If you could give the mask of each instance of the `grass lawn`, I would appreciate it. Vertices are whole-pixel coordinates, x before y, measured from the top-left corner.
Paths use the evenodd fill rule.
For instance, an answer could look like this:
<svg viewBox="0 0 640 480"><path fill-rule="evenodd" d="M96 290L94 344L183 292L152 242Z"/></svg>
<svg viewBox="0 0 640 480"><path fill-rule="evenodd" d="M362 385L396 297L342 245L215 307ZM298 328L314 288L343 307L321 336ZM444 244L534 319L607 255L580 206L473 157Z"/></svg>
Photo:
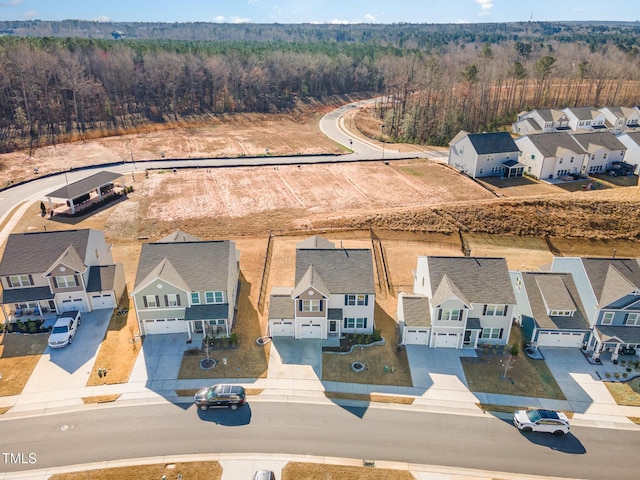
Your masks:
<svg viewBox="0 0 640 480"><path fill-rule="evenodd" d="M517 344L520 348L514 364L508 371L506 380L502 379L505 369L503 364L510 350L501 348L478 348L478 358L461 358L462 364L469 387L472 392L479 392L565 400L567 400L544 361L531 359L522 352L522 337L520 327L514 325L511 332L510 345Z"/></svg>
<svg viewBox="0 0 640 480"><path fill-rule="evenodd" d="M323 353L322 358L322 381L328 381L383 385L412 386L412 381L406 351L396 352L397 335L395 322L376 300L375 312L376 328L381 330L381 334L386 339L386 344L381 346L357 347L349 354L343 354ZM364 363L367 367L366 371L354 372L351 368L351 364L356 361Z"/></svg>
<svg viewBox="0 0 640 480"><path fill-rule="evenodd" d="M635 378L626 382L604 382L604 383L615 400L617 404L627 406L640 406L640 378Z"/></svg>
<svg viewBox="0 0 640 480"><path fill-rule="evenodd" d="M21 393L35 367L40 359L47 346L48 334L4 334L0 336L0 373L3 377L0 381L0 396L6 396L17 395Z"/></svg>
<svg viewBox="0 0 640 480"><path fill-rule="evenodd" d="M493 412L504 413L508 413L512 414L517 410L527 410L535 407L513 406L502 405L488 404L478 403L477 406L484 411ZM563 411L569 419L573 418L574 412L570 411Z"/></svg>
<svg viewBox="0 0 640 480"><path fill-rule="evenodd" d="M138 325L133 305L129 298L126 288L120 300L118 308L113 312L103 340L101 344L91 373L87 382L87 386L127 383L141 347ZM122 308L128 308L128 314L118 316L118 310ZM107 375L100 376L97 371L102 368L106 368Z"/></svg>
<svg viewBox="0 0 640 480"><path fill-rule="evenodd" d="M382 403L390 403L408 405L412 405L415 399L412 397L395 396L375 394L361 394L338 392L325 391L325 395L327 398L352 400Z"/></svg>
<svg viewBox="0 0 640 480"><path fill-rule="evenodd" d="M290 462L282 469L282 480L342 480L346 479L353 480L415 480L415 478L410 472L402 470L396 470L366 467L347 466L320 464Z"/></svg>
<svg viewBox="0 0 640 480"><path fill-rule="evenodd" d="M56 474L49 477L49 480L157 480L165 476L167 480L176 480L181 473L183 479L196 480L220 480L222 476L222 468L216 460L211 462L180 462L168 464L139 465L135 466L101 469L69 473Z"/></svg>

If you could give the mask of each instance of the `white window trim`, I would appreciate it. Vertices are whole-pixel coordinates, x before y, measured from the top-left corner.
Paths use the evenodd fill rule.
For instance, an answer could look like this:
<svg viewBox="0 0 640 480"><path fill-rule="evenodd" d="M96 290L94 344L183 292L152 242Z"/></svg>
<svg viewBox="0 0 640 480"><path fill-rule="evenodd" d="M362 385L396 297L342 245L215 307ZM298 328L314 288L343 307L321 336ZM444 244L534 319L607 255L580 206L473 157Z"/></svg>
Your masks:
<svg viewBox="0 0 640 480"><path fill-rule="evenodd" d="M632 313L628 314L626 319L625 322L625 326L640 326L640 314L638 313Z"/></svg>
<svg viewBox="0 0 640 480"><path fill-rule="evenodd" d="M168 308L169 307L175 307L179 306L178 303L178 295L176 294L167 294L166 299Z"/></svg>
<svg viewBox="0 0 640 480"><path fill-rule="evenodd" d="M75 275L68 275L64 276L59 276L55 277L56 281L56 284L58 288L66 288L73 287L77 286L77 281L76 283ZM69 281L69 278L70 279L74 280L73 281L72 285Z"/></svg>
<svg viewBox="0 0 640 480"><path fill-rule="evenodd" d="M500 339L500 332L501 328L499 327L494 327L492 328L484 328L482 329L481 338L484 339L493 339L495 340Z"/></svg>
<svg viewBox="0 0 640 480"><path fill-rule="evenodd" d="M29 280L29 275L10 275L9 278L12 286L15 287L21 287L32 286L32 284Z"/></svg>
<svg viewBox="0 0 640 480"><path fill-rule="evenodd" d="M504 316L503 312L504 312L505 307L504 303L503 305L497 304L487 304L486 307L486 311L485 316Z"/></svg>
<svg viewBox="0 0 640 480"><path fill-rule="evenodd" d="M301 311L304 312L320 312L320 300L302 300L302 307Z"/></svg>
<svg viewBox="0 0 640 480"><path fill-rule="evenodd" d="M199 305L200 303L200 293L198 292L191 292L191 304L194 305ZM196 297L195 302L194 300L194 296Z"/></svg>
<svg viewBox="0 0 640 480"><path fill-rule="evenodd" d="M574 311L568 310L551 310L547 313L551 316L561 316L572 317L574 313Z"/></svg>
<svg viewBox="0 0 640 480"><path fill-rule="evenodd" d="M601 321L601 325L611 325L613 321L614 316L615 316L614 312L603 312L602 320Z"/></svg>
<svg viewBox="0 0 640 480"><path fill-rule="evenodd" d="M147 307L145 308L158 308L159 306L160 305L156 301L156 296L154 295L145 295L144 297L146 300Z"/></svg>
<svg viewBox="0 0 640 480"><path fill-rule="evenodd" d="M224 295L222 291L209 291L205 292L205 303L208 304L219 304L224 303ZM210 301L208 297L209 293L212 297L212 301ZM217 297L221 298L219 299L219 301Z"/></svg>
<svg viewBox="0 0 640 480"><path fill-rule="evenodd" d="M365 304L366 299L366 295L360 294L348 294L347 297L347 306L364 306Z"/></svg>
<svg viewBox="0 0 640 480"><path fill-rule="evenodd" d="M462 310L460 309L442 309L442 314L440 318L441 321L461 321L462 319ZM458 318L452 318L457 315Z"/></svg>

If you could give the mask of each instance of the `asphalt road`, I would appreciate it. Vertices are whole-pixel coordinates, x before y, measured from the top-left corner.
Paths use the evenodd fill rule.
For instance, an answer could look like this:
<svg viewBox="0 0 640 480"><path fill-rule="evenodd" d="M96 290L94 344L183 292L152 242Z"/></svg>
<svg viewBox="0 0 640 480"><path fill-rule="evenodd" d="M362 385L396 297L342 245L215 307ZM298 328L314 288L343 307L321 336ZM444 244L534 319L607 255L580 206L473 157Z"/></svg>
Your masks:
<svg viewBox="0 0 640 480"><path fill-rule="evenodd" d="M73 412L19 419L0 419L0 471L15 471L141 457L176 454L219 453L280 453L385 460L531 474L594 479L636 479L637 432L575 427L569 435L559 438L546 434L522 434L506 420L384 409L344 408L336 405L328 406L257 401L235 412L223 408L201 412L189 405L106 406ZM35 458L35 463L10 463L4 453L21 454L23 459Z"/></svg>

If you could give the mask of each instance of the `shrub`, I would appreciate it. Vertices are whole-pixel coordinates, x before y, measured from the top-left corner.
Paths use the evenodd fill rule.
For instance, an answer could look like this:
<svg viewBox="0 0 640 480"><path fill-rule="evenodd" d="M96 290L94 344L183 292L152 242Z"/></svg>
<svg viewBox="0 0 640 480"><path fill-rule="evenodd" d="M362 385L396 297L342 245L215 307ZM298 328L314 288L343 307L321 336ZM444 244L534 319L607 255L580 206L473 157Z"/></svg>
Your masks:
<svg viewBox="0 0 640 480"><path fill-rule="evenodd" d="M628 377L628 373L624 372L622 375L622 377L626 379Z"/></svg>
<svg viewBox="0 0 640 480"><path fill-rule="evenodd" d="M611 374L610 372L606 372L605 374L606 378L611 378Z"/></svg>
<svg viewBox="0 0 640 480"><path fill-rule="evenodd" d="M621 373L616 372L615 374L614 372L614 377L617 379L619 379L621 375L619 374Z"/></svg>
<svg viewBox="0 0 640 480"><path fill-rule="evenodd" d="M514 344L511 348L510 352L512 356L517 356L519 352L519 346L518 344Z"/></svg>
<svg viewBox="0 0 640 480"><path fill-rule="evenodd" d="M239 341L238 335L236 332L232 332L229 338L229 340L232 346L236 346L237 345Z"/></svg>
<svg viewBox="0 0 640 480"><path fill-rule="evenodd" d="M371 339L373 342L377 342L382 340L381 331L377 329L374 329Z"/></svg>

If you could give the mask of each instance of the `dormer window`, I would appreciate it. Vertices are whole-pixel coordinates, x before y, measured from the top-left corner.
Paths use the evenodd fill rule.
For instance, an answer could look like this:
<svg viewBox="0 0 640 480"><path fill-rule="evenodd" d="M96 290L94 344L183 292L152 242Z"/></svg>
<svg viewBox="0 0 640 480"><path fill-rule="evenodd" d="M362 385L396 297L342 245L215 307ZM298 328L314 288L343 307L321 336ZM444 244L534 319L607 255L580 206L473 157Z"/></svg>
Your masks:
<svg viewBox="0 0 640 480"><path fill-rule="evenodd" d="M569 317L573 316L574 311L568 310L550 310L548 314L550 315L548 316L564 316Z"/></svg>

